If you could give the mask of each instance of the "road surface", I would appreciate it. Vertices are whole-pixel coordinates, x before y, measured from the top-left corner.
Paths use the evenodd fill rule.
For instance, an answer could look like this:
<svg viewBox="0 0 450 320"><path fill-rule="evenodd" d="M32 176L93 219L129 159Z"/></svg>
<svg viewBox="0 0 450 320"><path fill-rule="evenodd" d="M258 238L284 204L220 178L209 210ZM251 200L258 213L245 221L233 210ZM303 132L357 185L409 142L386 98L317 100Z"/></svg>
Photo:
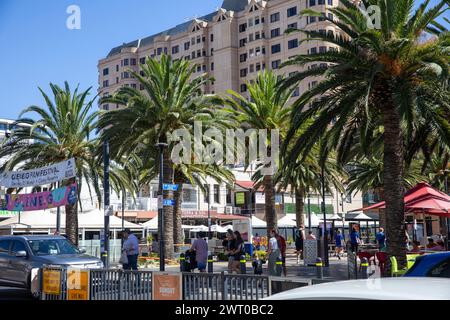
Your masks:
<svg viewBox="0 0 450 320"><path fill-rule="evenodd" d="M32 298L28 292L24 289L15 288L1 287L0 285L0 300L31 300Z"/></svg>

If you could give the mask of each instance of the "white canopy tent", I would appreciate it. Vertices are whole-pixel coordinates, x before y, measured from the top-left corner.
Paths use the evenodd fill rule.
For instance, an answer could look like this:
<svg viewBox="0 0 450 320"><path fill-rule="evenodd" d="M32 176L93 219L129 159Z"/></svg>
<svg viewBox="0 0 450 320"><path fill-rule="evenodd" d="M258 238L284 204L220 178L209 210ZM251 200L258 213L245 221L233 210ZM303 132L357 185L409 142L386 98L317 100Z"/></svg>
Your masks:
<svg viewBox="0 0 450 320"><path fill-rule="evenodd" d="M278 227L281 228L295 228L297 225L295 219L295 215L293 219L288 215L282 218L278 221Z"/></svg>
<svg viewBox="0 0 450 320"><path fill-rule="evenodd" d="M20 213L20 224L19 221L19 214L6 220L0 222L0 229L56 229L56 213L46 210L41 211L29 211ZM99 230L104 228L104 214L103 210L96 209L88 212L82 212L78 213L78 229L97 229ZM122 219L115 216L110 216L110 229L122 229ZM141 230L142 226L126 221L124 221L124 228L128 228L132 230ZM61 225L63 229L65 225L65 216L64 212L61 212Z"/></svg>
<svg viewBox="0 0 450 320"><path fill-rule="evenodd" d="M264 221L260 219L255 216L252 216L251 222L252 224L252 228L267 228L267 223Z"/></svg>
<svg viewBox="0 0 450 320"><path fill-rule="evenodd" d="M142 227L147 230L153 231L157 231L158 229L158 216L156 216L156 217L142 224ZM193 229L197 227L195 226L194 226L182 225L182 228L185 229Z"/></svg>

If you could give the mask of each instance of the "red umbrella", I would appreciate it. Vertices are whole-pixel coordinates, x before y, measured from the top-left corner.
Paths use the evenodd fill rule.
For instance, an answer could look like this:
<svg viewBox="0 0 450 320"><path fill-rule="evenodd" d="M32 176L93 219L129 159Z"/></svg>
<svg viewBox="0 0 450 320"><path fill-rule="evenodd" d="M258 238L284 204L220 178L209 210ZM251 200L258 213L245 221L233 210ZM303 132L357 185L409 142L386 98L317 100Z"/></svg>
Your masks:
<svg viewBox="0 0 450 320"><path fill-rule="evenodd" d="M406 193L404 198L405 206L405 211L420 211L428 214L444 216L450 217L450 196L433 188L428 183L421 183L411 189ZM365 211L377 209L385 209L385 203L384 201L365 208L354 210L356 211Z"/></svg>

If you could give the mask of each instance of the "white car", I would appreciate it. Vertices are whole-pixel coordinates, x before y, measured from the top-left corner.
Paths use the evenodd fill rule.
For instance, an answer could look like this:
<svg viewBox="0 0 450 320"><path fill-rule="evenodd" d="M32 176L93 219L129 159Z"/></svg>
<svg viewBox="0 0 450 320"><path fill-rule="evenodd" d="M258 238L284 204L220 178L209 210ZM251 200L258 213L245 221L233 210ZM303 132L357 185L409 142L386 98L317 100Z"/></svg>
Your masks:
<svg viewBox="0 0 450 320"><path fill-rule="evenodd" d="M361 280L355 280L334 282L304 287L284 292L269 297L264 300L450 300L450 279L444 278L408 278L400 277L398 278L381 278Z"/></svg>

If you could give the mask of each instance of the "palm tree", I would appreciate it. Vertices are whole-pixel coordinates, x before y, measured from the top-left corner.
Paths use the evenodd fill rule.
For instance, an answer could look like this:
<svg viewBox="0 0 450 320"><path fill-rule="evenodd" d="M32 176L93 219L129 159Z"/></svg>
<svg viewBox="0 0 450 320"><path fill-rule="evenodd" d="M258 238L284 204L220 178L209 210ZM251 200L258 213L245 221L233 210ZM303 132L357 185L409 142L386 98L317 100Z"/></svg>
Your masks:
<svg viewBox="0 0 450 320"><path fill-rule="evenodd" d="M339 50L307 55L299 55L286 64L304 66L311 62L322 62L321 67L301 72L289 78L288 84L296 83L311 76L324 76L324 80L301 96L295 103L292 129L288 137L290 141L297 128L307 119L313 118L313 123L295 143L291 155L291 159L296 159L299 153L306 152L321 137L331 145L338 145L346 128L357 118L361 120L360 127L362 133L369 129L374 119L379 116L382 122L383 138L383 180L386 205L386 234L388 241L387 254L397 257L400 267L406 266L406 261L404 204L403 200L404 190L403 178L404 168L404 139L408 139L418 119L426 118L429 126L433 127L446 144L450 142L448 113L449 103L446 97L449 70L448 49L449 34L434 26L439 25L436 20L448 8L445 1L440 2L434 7L428 10L429 0L422 3L416 11L412 12L414 0L363 0L364 6L377 5L380 9L381 30L372 28L366 17L352 1L341 0L342 6L330 10L338 20L324 18L341 30L341 34L324 34L313 31L303 31L309 36L305 41L320 40L336 45ZM422 36L429 30L438 35L424 41ZM309 15L320 15L308 9L304 14ZM360 142L367 145L367 141ZM329 128L335 119L334 125Z"/></svg>
<svg viewBox="0 0 450 320"><path fill-rule="evenodd" d="M214 126L219 126L221 122L214 117L218 111L215 106L221 100L212 95L203 95L203 88L210 80L206 74L193 77L196 67L183 60L174 61L170 56L162 55L159 60L155 59L148 59L142 67L143 75L130 70L132 75L145 90L140 90L130 87L123 87L112 97L106 97L101 101L116 104L127 108L117 109L103 114L99 121L99 126L102 130L102 139L107 139L110 143L112 151L112 157L134 153L146 155L146 160L153 164L144 167L154 173L159 165L157 143L165 143L169 145L163 151L164 166L163 173L164 183L173 184L175 166L171 156L175 143L170 136L175 130L184 129L192 134L195 121L201 121L205 129L214 122ZM165 256L169 259L173 257L174 247L174 207L164 207L164 228ZM164 199L171 199L175 196L172 191L164 191Z"/></svg>
<svg viewBox="0 0 450 320"><path fill-rule="evenodd" d="M280 85L283 79L278 79L276 75L270 71L265 71L258 74L257 78L253 84L248 83L248 89L250 96L250 100L243 96L233 91L229 91L231 96L225 99L228 111L235 115L236 125L257 130L279 130L281 139L284 139L285 134L288 127L291 115L291 108L289 103L295 89L291 88L280 90ZM268 234L270 234L270 230L277 228L277 220L275 208L275 188L273 175L269 174L262 174L262 184L264 188L265 198L265 218L266 218ZM269 131L267 145L270 153L275 150L271 150L272 143ZM252 176L253 181L258 181L258 176ZM260 163L259 170L266 168ZM257 160L262 162L262 159Z"/></svg>
<svg viewBox="0 0 450 320"><path fill-rule="evenodd" d="M31 106L22 111L16 123L21 126L17 127L8 138L3 141L0 152L0 157L10 156L8 160L1 169L10 170L17 168L25 169L36 168L70 159L75 157L77 172L77 177L64 181L63 186L78 182L78 195L80 195L83 181L92 186L98 192L98 173L94 158L96 147L96 139L89 139L92 132L96 127L96 121L97 113L92 110L94 100L86 101L90 92L90 88L78 94L78 86L73 93L66 81L64 89L50 83L53 100L40 87L39 89L46 102L47 107ZM66 220L65 232L69 240L76 245L78 244L78 203L65 206ZM22 116L30 113L34 115L34 119Z"/></svg>

